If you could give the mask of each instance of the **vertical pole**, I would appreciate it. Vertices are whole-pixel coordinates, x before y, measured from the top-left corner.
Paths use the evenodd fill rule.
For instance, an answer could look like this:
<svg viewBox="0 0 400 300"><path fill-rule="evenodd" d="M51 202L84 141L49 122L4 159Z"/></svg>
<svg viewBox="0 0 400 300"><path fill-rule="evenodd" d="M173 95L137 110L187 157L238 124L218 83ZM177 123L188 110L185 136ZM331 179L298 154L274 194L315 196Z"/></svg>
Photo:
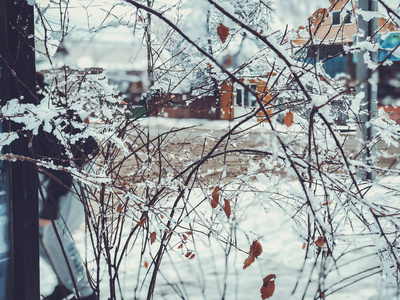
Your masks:
<svg viewBox="0 0 400 300"><path fill-rule="evenodd" d="M4 163L6 197L10 211L10 250L11 258L9 278L9 284L10 289L7 293L5 299L32 300L39 300L39 268L38 211L37 172L34 164L22 161ZM34 40L34 18L33 7L25 1L3 0L0 4L0 100L2 106L12 99L19 99L20 103L36 103L36 82ZM29 157L31 152L29 148L29 133L22 131L21 125L11 122L5 121L1 124L3 132L15 132L19 133L19 138L6 148L5 152Z"/></svg>
<svg viewBox="0 0 400 300"><path fill-rule="evenodd" d="M375 133L374 128L367 123L377 114L377 95L378 73L368 68L364 55L368 55L368 50L362 50L358 52L357 73L357 82L363 82L357 89L357 93L363 92L364 96L360 104L360 110L359 117L360 123L357 129L357 133L359 148L362 152L362 161L368 166L372 166L376 165L376 145L371 145ZM357 37L358 42L368 41L372 42L376 42L377 18L373 18L368 22L365 21L361 15L358 16L359 33ZM358 0L358 9L373 12L377 11L378 5L376 0ZM362 178L369 180L374 180L376 175L372 170L361 170L358 175ZM377 63L378 52L369 52L373 63Z"/></svg>

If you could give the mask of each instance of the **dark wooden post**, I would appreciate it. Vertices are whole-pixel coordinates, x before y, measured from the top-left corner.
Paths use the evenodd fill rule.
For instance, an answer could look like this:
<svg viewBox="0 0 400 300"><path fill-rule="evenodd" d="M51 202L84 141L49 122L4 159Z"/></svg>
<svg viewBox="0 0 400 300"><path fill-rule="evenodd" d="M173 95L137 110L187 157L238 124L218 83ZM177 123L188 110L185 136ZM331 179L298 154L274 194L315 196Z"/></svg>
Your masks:
<svg viewBox="0 0 400 300"><path fill-rule="evenodd" d="M38 209L37 174L35 164L23 161L4 162L3 169L3 177L9 213L9 249L10 259L7 287L4 299L32 300L39 300L39 264L38 219ZM3 107L10 99L19 99L19 103L36 103L36 82L34 40L34 20L33 7L24 0L2 0L0 4L0 100ZM5 121L1 124L3 132L18 132L20 137L2 152L15 154L30 157L29 142L29 135L21 130L21 125Z"/></svg>

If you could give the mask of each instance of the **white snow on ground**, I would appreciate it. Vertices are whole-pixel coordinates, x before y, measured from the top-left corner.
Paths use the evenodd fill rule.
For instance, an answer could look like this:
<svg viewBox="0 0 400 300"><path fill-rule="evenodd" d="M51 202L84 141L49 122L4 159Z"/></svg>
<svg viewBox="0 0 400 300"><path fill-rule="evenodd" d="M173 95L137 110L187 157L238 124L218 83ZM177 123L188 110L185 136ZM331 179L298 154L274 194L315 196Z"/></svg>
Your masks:
<svg viewBox="0 0 400 300"><path fill-rule="evenodd" d="M231 185L224 188L222 195L230 200L232 207L232 214L229 221L222 209L211 210L209 201L204 199L204 191L194 188L188 202L193 207L199 204L196 211L206 211L204 216L191 215L190 223L194 224L194 234L183 249L179 249L179 237L176 233L164 258L157 278L154 299L188 299L193 300L208 299L261 299L259 291L264 277L271 273L277 275L275 293L271 299L314 299L319 276L317 271L312 275L310 284L308 282L315 260L317 247L312 243L302 274L299 272L302 268L306 251L302 246L304 241L298 236L299 229L291 218L296 213L290 205L289 197L300 195L301 191L297 183L284 178L271 182L262 177L254 177L253 189L240 194L239 199L234 196L239 186ZM325 288L332 287L330 291L340 289L332 295L327 294L327 299L366 299L370 300L387 299L396 299L391 288L381 280L380 275L373 275L346 288L339 289L360 277L345 278L365 269L372 268L367 274L374 274L380 264L377 256L372 254L377 251L366 234L363 240L358 229L362 227L354 220L352 230L344 219L340 224L334 224L342 227L343 238L336 244L334 255L338 264L333 264L332 260L328 263L335 271L331 272L325 282ZM124 299L145 299L152 272L151 262L159 247L159 236L157 233L157 241L147 249L142 259L140 256L141 236L136 242L124 259L120 271L121 287L123 291ZM153 129L159 132L171 127L179 127L197 125L204 129L224 129L228 123L202 120L171 120L150 118L143 121L143 125L149 124ZM243 264L252 241L257 239L263 247L263 252L250 267L243 271ZM56 281L48 266L41 264L41 294L49 293ZM73 235L83 257L86 252L89 263L91 258L86 246L84 227ZM101 299L108 299L108 284L106 268L102 268L101 272L103 279L101 286ZM377 181L395 187L400 187L400 182L394 178L385 178ZM228 249L223 239L231 234L235 239L231 241L238 247ZM377 185L368 193L371 199L380 195L381 189ZM219 233L219 239L200 225L206 220L208 226ZM150 223L150 232L163 230L162 224ZM280 196L270 195L268 191L273 186L275 191L279 186ZM184 256L189 251L193 251L197 256L190 260ZM123 234L128 235L132 224L127 221ZM134 290L138 281L145 283L136 291ZM308 292L303 295L306 285L311 284ZM150 263L149 269L144 267L145 261ZM184 228L176 231L184 233ZM297 289L292 293L297 281ZM316 267L318 271L321 258ZM274 203L271 199L278 199ZM347 253L339 258L343 252Z"/></svg>

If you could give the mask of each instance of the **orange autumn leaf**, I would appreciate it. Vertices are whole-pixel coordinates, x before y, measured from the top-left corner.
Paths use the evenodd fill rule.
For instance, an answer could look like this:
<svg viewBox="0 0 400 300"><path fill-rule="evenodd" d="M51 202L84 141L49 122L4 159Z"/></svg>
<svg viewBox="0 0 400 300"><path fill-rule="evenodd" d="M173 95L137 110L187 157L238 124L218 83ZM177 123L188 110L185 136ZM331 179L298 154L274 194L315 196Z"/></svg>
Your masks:
<svg viewBox="0 0 400 300"><path fill-rule="evenodd" d="M231 209L230 202L226 199L224 199L224 204L225 202L224 208L223 208L226 215L229 220L231 213Z"/></svg>
<svg viewBox="0 0 400 300"><path fill-rule="evenodd" d="M148 268L149 265L147 261L144 262L144 267L147 268Z"/></svg>
<svg viewBox="0 0 400 300"><path fill-rule="evenodd" d="M195 256L194 252L189 258L190 260L194 258Z"/></svg>
<svg viewBox="0 0 400 300"><path fill-rule="evenodd" d="M287 127L290 127L293 123L293 113L290 111L288 111L285 116L284 118L284 122Z"/></svg>
<svg viewBox="0 0 400 300"><path fill-rule="evenodd" d="M323 237L319 236L317 240L315 242L316 245L321 248L322 247L325 245L325 242Z"/></svg>
<svg viewBox="0 0 400 300"><path fill-rule="evenodd" d="M183 246L182 242L178 247L178 249L181 249Z"/></svg>
<svg viewBox="0 0 400 300"><path fill-rule="evenodd" d="M219 36L223 44L224 42L225 44L226 39L229 35L229 28L227 27L221 23L220 24L217 28L217 33Z"/></svg>
<svg viewBox="0 0 400 300"><path fill-rule="evenodd" d="M245 269L251 265L255 260L262 252L262 247L260 243L256 240L255 240L250 247L249 256L244 262L243 270L244 269Z"/></svg>
<svg viewBox="0 0 400 300"><path fill-rule="evenodd" d="M327 206L333 202L331 201L330 201L323 203L322 206Z"/></svg>
<svg viewBox="0 0 400 300"><path fill-rule="evenodd" d="M217 186L216 185L212 193L211 207L213 208L213 209L217 207L219 202L219 187Z"/></svg>
<svg viewBox="0 0 400 300"><path fill-rule="evenodd" d="M137 226L143 226L145 223L147 218L145 217L142 218L142 220L141 218L139 222L137 222Z"/></svg>
<svg viewBox="0 0 400 300"><path fill-rule="evenodd" d="M122 105L129 104L123 100L121 100L120 104Z"/></svg>
<svg viewBox="0 0 400 300"><path fill-rule="evenodd" d="M262 300L263 299L267 299L271 297L273 295L275 287L275 282L274 282L276 277L275 274L270 274L263 279L263 285L260 290Z"/></svg>
<svg viewBox="0 0 400 300"><path fill-rule="evenodd" d="M122 205L120 204L119 203L116 209L117 214L118 213L121 212L122 208Z"/></svg>
<svg viewBox="0 0 400 300"><path fill-rule="evenodd" d="M306 247L306 243L303 243L302 249L305 249Z"/></svg>
<svg viewBox="0 0 400 300"><path fill-rule="evenodd" d="M187 240L187 236L184 234L182 234L183 241L184 239L186 241Z"/></svg>
<svg viewBox="0 0 400 300"><path fill-rule="evenodd" d="M150 235L150 240L152 245L155 241L156 239L156 232L152 232Z"/></svg>

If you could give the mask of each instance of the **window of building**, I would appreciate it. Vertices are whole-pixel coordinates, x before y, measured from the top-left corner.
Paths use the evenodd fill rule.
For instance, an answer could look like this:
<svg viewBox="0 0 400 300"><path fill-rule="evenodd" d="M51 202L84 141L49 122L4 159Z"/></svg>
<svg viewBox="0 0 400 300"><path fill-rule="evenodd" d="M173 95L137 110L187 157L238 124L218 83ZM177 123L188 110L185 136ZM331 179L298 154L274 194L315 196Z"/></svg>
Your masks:
<svg viewBox="0 0 400 300"><path fill-rule="evenodd" d="M242 106L242 100L243 102L242 95L242 91L241 89L237 89L236 92L237 92L236 95L236 103L238 106Z"/></svg>
<svg viewBox="0 0 400 300"><path fill-rule="evenodd" d="M332 12L332 25L340 25L340 13L339 11L337 12Z"/></svg>

